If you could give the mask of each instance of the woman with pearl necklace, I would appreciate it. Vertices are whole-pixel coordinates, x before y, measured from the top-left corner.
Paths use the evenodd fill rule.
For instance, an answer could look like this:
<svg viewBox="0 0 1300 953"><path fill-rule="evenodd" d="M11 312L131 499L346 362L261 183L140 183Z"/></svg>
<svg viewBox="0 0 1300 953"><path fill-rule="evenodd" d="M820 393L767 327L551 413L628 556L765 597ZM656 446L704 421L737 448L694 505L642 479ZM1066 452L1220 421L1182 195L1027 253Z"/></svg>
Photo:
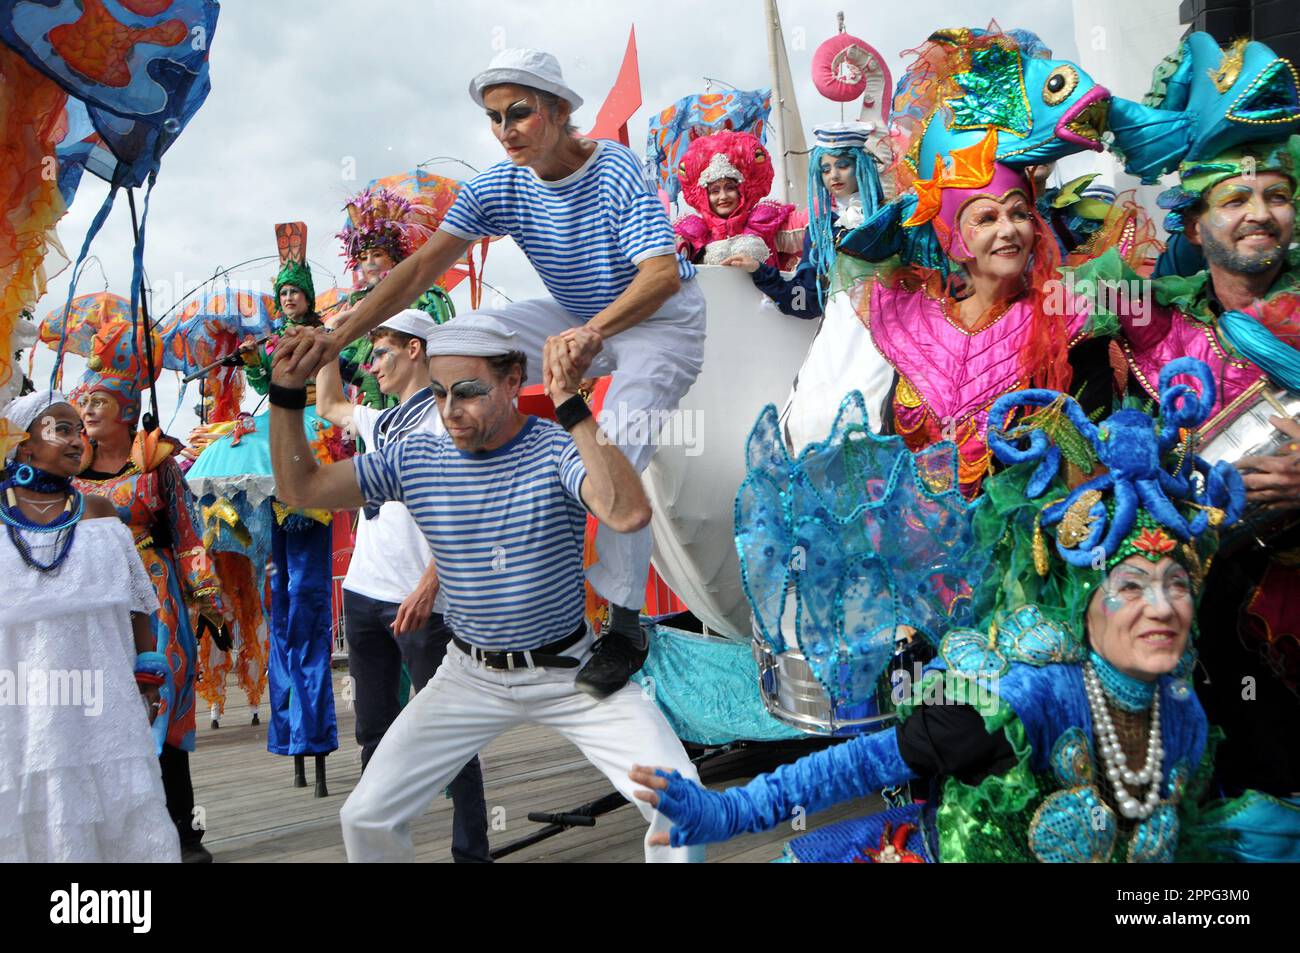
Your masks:
<svg viewBox="0 0 1300 953"><path fill-rule="evenodd" d="M972 510L969 584L975 626L949 629L910 699L901 706L899 727L855 738L721 793L647 767L633 770L640 796L676 823L664 840L675 846L727 839L741 832L768 829L795 815L906 784L923 800L805 834L786 847L790 858L803 861L1164 862L1213 848L1202 822L1198 779L1208 776L1207 721L1190 683L1195 603L1219 528L1235 521L1245 500L1240 476L1224 463L1211 471L1188 450L1157 482L1172 499L1135 493L1124 480L1149 449L1137 433L1178 432L1174 424L1124 410L1128 417L1093 429L1093 447L1114 469L1064 509L1051 507L1072 496L1056 442L1070 418L1083 423L1074 436L1088 432L1086 418L1070 398L1047 391L1028 391L1002 400L1068 408L1045 426L1043 413L990 442L1007 467L987 481L985 501ZM887 499L863 518L889 520ZM1189 459L1206 480L1188 481ZM1028 438L1039 456L1018 448ZM1079 453L1078 443L1068 444L1071 462ZM749 530L738 516L738 536Z"/></svg>

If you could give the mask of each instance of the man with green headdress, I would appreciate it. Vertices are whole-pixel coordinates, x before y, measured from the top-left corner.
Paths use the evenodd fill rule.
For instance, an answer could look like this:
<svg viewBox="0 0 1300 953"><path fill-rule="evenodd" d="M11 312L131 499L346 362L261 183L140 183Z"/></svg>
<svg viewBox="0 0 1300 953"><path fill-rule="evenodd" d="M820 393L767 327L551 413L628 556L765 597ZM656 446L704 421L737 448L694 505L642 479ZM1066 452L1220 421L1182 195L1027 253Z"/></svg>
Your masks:
<svg viewBox="0 0 1300 953"><path fill-rule="evenodd" d="M1156 86L1145 107L1117 106L1120 140L1134 140L1125 151L1128 171L1150 178L1177 163L1179 183L1159 196L1172 241L1157 273L1172 271L1203 254L1201 269L1187 275L1163 273L1148 285L1153 299L1118 309L1132 396L1155 399L1155 373L1167 360L1189 354L1210 365L1220 394L1201 436L1211 439L1253 407L1280 409L1277 389L1300 394L1300 250L1293 249L1300 179L1300 82L1294 66L1261 43L1241 41L1222 51L1205 34L1194 34L1156 72ZM1267 514L1267 531L1256 530L1244 548L1216 561L1206 581L1206 598L1200 611L1202 680L1198 688L1210 719L1227 734L1215 760L1222 793L1241 797L1227 812L1238 833L1236 854L1246 860L1300 860L1300 656L1300 532L1293 526L1300 518L1300 421L1272 414L1274 450L1237 459L1255 515ZM1077 271L1076 277L1138 280L1111 261ZM1147 135L1129 135L1142 124L1127 115L1142 116Z"/></svg>
<svg viewBox="0 0 1300 953"><path fill-rule="evenodd" d="M332 514L325 510L304 510L286 506L276 499L269 444L269 414L262 414L245 427L209 443L186 476L199 499L228 498L236 508L256 547L244 553L260 568L268 558L271 563L267 679L271 712L266 743L269 752L294 757L294 785L306 786L305 757L315 756L315 794L327 796L325 757L339 746L330 667L334 628L331 607ZM321 327L315 307L314 282L302 252L306 245L305 225L294 223L275 226L283 260L273 284L283 322L278 331L290 326ZM314 454L327 461L346 456L342 431L314 413L315 394L308 394L303 427ZM261 344L249 338L239 347L248 382L259 394L268 394L274 338Z"/></svg>

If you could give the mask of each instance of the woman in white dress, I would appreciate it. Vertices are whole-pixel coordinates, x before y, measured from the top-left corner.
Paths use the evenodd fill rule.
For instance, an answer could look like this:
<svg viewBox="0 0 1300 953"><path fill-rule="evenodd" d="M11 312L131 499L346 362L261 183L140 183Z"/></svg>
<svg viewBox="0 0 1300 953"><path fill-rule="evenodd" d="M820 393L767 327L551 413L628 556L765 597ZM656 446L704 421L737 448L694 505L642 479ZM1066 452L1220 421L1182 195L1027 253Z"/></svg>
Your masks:
<svg viewBox="0 0 1300 953"><path fill-rule="evenodd" d="M148 619L158 602L127 529L106 499L79 494L69 482L80 467L84 444L79 413L57 392L43 391L15 400L0 415L0 442L6 461L0 486L0 573L7 596L0 605L0 860L7 862L179 862L178 836L168 814L149 727L150 713L156 711L167 660L156 652Z"/></svg>

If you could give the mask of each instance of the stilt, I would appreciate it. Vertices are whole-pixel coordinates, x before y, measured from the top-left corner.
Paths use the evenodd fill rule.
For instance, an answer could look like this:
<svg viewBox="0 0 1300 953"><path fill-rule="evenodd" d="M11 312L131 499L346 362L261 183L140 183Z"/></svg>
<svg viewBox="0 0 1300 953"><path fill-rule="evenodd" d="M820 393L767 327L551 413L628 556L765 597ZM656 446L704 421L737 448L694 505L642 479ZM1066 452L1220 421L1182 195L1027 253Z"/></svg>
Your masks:
<svg viewBox="0 0 1300 953"><path fill-rule="evenodd" d="M314 796L320 798L328 796L328 791L326 785L325 754L317 754L315 757L315 785Z"/></svg>
<svg viewBox="0 0 1300 953"><path fill-rule="evenodd" d="M307 787L305 776L305 759L303 755L294 755L294 778L293 787Z"/></svg>

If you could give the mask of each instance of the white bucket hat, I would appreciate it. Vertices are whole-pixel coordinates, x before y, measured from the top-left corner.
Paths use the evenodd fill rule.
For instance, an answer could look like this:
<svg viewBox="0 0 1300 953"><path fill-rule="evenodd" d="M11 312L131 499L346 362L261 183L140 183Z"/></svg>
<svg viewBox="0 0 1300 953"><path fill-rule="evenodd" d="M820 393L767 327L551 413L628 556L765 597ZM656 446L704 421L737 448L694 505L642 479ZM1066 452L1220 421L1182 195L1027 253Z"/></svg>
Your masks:
<svg viewBox="0 0 1300 953"><path fill-rule="evenodd" d="M557 59L551 54L543 51L530 49L506 49L495 56L487 69L474 77L469 86L470 97L480 106L484 106L483 89L494 85L511 84L529 87L551 93L569 102L574 112L583 105L583 98L566 85Z"/></svg>

